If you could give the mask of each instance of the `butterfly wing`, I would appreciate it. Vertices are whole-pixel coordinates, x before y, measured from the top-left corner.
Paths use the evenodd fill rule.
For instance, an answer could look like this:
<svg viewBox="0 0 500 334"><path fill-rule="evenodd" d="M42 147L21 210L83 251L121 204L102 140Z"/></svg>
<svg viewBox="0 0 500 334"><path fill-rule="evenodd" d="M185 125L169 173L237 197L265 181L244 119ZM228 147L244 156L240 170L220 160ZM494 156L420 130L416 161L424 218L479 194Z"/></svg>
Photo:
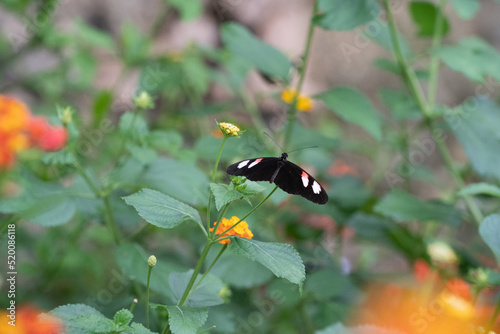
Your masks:
<svg viewBox="0 0 500 334"><path fill-rule="evenodd" d="M252 181L270 181L273 174L278 167L279 158L269 157L265 157L261 158L257 158L245 160L239 162L231 165L226 170L228 174L238 176L244 176L248 179Z"/></svg>
<svg viewBox="0 0 500 334"><path fill-rule="evenodd" d="M288 193L301 196L317 204L325 204L328 200L328 195L324 189L311 175L295 164L289 161L284 161L284 165L280 170L275 179L274 183L283 190Z"/></svg>

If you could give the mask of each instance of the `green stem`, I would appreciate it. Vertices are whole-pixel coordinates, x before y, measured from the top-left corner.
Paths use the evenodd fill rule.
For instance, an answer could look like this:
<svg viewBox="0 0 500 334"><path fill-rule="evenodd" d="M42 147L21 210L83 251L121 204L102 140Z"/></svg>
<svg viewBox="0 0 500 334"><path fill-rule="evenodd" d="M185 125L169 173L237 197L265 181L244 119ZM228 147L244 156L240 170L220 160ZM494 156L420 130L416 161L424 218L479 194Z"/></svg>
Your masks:
<svg viewBox="0 0 500 334"><path fill-rule="evenodd" d="M201 277L194 287L188 295L188 299L192 292L195 291L196 291L197 288L204 279L215 264L223 253L227 248L227 244L225 244L220 251L216 257L212 262L208 268L205 272Z"/></svg>
<svg viewBox="0 0 500 334"><path fill-rule="evenodd" d="M220 213L213 230L210 234L210 237L212 240L215 239L215 236L217 232L217 230L222 220L223 216L227 210L230 204L231 203L226 203L228 204L225 204Z"/></svg>
<svg viewBox="0 0 500 334"><path fill-rule="evenodd" d="M490 333L494 326L497 318L500 313L500 299L497 303L496 307L493 314L488 323L485 333Z"/></svg>
<svg viewBox="0 0 500 334"><path fill-rule="evenodd" d="M407 84L418 105L424 116L426 124L428 127L441 155L443 158L448 169L452 175L458 188L462 188L466 185L456 167L450 153L440 134L441 132L434 122L433 113L426 101L420 85L412 67L408 65L402 51L394 19L390 9L389 0L382 0L385 9L390 30L394 53L397 62L403 72ZM474 201L471 196L464 196L465 203L477 224L480 224L483 218L481 213L477 205Z"/></svg>
<svg viewBox="0 0 500 334"><path fill-rule="evenodd" d="M273 193L277 190L278 186L275 186L275 187L264 199L247 214L231 227L222 233L218 234L221 236L225 235L228 232L234 228L245 219L250 215L264 203ZM220 238L215 240L215 241L219 241L225 239L227 239L227 237L223 237L225 238Z"/></svg>
<svg viewBox="0 0 500 334"><path fill-rule="evenodd" d="M112 210L109 199L109 195L102 198L104 203L105 209L106 219L106 223L108 227L112 233L116 244L119 245L122 243L122 238L117 226Z"/></svg>
<svg viewBox="0 0 500 334"><path fill-rule="evenodd" d="M436 55L431 55L431 59L429 71L429 81L427 93L428 99L428 107L431 112L434 108L437 91L437 87L439 70L439 59ZM443 32L444 20L444 16L442 15L446 1L447 0L440 0L438 4L438 12L436 16L434 36L433 35L432 47L433 49L438 47L441 45Z"/></svg>
<svg viewBox="0 0 500 334"><path fill-rule="evenodd" d="M147 287L146 285L146 324L148 329L150 328L149 321L149 296L150 288L149 290L150 284L150 279L152 271L152 270L154 266L148 266Z"/></svg>
<svg viewBox="0 0 500 334"><path fill-rule="evenodd" d="M305 76L307 66L311 47L315 25L313 21L314 15L316 14L318 7L318 2L319 1L315 0L309 25L307 35L305 50L303 58L303 62L299 72L299 80L296 89L296 93L292 102L288 115L288 120L283 147L286 150L292 135L293 127L296 119L297 107L298 96L300 95Z"/></svg>
<svg viewBox="0 0 500 334"><path fill-rule="evenodd" d="M84 181L89 187L95 195L97 198L102 197L102 195L101 193L93 183L90 179L89 177L78 161L76 161L76 156L74 155L75 162L74 165L77 171L83 179Z"/></svg>
<svg viewBox="0 0 500 334"><path fill-rule="evenodd" d="M217 170L221 155L223 147L229 136L224 135L223 140L219 149L218 153L212 174L211 179L211 184L215 181ZM207 234L210 230L210 217L211 201L212 193L211 188L209 188L209 192L207 210Z"/></svg>
<svg viewBox="0 0 500 334"><path fill-rule="evenodd" d="M204 248L201 254L197 264L185 290L182 297L181 298L178 303L177 306L182 307L186 301L195 282L198 275L207 256L211 246L213 245L213 241L209 240L207 240Z"/></svg>
<svg viewBox="0 0 500 334"><path fill-rule="evenodd" d="M254 103L250 102L249 100L241 90L238 90L237 94L238 94L242 102L244 107L248 112L255 126L260 129L264 129L267 127L266 126L261 116L257 107Z"/></svg>
<svg viewBox="0 0 500 334"><path fill-rule="evenodd" d="M137 305L137 303L135 299L134 299L132 303L130 308L130 312L133 313L134 310L136 305Z"/></svg>

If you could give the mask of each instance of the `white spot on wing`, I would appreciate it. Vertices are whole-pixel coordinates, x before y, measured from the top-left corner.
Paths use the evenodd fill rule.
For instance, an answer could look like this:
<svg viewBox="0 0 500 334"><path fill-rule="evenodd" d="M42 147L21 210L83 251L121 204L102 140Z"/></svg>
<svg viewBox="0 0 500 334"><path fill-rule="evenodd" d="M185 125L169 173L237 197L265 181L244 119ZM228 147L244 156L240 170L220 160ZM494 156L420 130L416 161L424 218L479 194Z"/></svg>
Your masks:
<svg viewBox="0 0 500 334"><path fill-rule="evenodd" d="M321 191L321 187L315 180L312 185L312 189L315 194L319 194Z"/></svg>
<svg viewBox="0 0 500 334"><path fill-rule="evenodd" d="M248 164L249 160L245 160L245 161L240 162L237 167L239 169L243 168L244 167Z"/></svg>
<svg viewBox="0 0 500 334"><path fill-rule="evenodd" d="M258 158L260 159L257 159L248 166L248 168L251 168L259 163L262 159L263 158Z"/></svg>
<svg viewBox="0 0 500 334"><path fill-rule="evenodd" d="M307 173L306 172L302 172L302 173L301 177L302 181L304 187L307 187L309 183L309 178Z"/></svg>

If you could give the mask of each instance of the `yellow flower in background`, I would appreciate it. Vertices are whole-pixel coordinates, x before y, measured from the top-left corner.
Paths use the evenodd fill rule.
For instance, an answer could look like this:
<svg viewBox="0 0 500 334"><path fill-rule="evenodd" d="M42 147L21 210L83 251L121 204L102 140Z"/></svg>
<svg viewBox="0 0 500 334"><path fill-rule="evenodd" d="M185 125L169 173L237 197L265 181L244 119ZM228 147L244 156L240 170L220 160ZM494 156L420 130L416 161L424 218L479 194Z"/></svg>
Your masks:
<svg viewBox="0 0 500 334"><path fill-rule="evenodd" d="M225 136L232 136L239 137L240 128L233 124L225 122L220 122L222 123L218 123L220 129L224 135Z"/></svg>
<svg viewBox="0 0 500 334"><path fill-rule="evenodd" d="M314 106L313 100L306 95L304 94L300 94L297 98L297 110L305 112L311 112ZM292 104L294 99L296 95L297 94L296 89L290 88L288 88L283 91L281 95L281 99L288 104Z"/></svg>
<svg viewBox="0 0 500 334"><path fill-rule="evenodd" d="M219 235L227 230L237 223L240 219L234 215L231 219L223 218L217 230L218 237L238 236L243 238L252 239L253 235L246 221L242 221L235 227L223 235ZM230 239L225 239L218 242L221 244L228 244L231 242ZM214 227L209 230L213 231ZM216 225L216 222L213 223Z"/></svg>

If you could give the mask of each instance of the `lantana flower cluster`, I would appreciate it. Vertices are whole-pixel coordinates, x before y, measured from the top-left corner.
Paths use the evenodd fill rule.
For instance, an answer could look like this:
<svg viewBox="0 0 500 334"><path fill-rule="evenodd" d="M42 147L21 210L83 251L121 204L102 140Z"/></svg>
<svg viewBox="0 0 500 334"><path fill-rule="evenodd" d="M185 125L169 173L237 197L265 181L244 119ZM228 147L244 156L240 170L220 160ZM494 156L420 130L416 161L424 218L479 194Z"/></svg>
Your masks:
<svg viewBox="0 0 500 334"><path fill-rule="evenodd" d="M296 105L297 110L305 112L311 112L314 106L313 100L306 95L302 93L298 95ZM281 95L281 99L288 104L292 104L294 100L297 93L296 89L290 88L284 89Z"/></svg>
<svg viewBox="0 0 500 334"><path fill-rule="evenodd" d="M0 94L0 169L7 169L13 167L18 153L31 147L38 148L48 152L53 151L57 151L63 148L67 141L68 135L67 131L64 127L51 125L45 117L32 115L29 110L24 104L17 100Z"/></svg>
<svg viewBox="0 0 500 334"><path fill-rule="evenodd" d="M216 233L218 237L238 236L243 238L252 239L253 235L246 221L242 221L236 226L232 229L223 235L219 235L227 230L240 221L239 217L233 216L231 219L223 218L220 224L217 229ZM231 242L229 238L228 239L220 240L219 243L222 244L228 244ZM209 230L213 231L214 227ZM217 224L214 222L214 226Z"/></svg>
<svg viewBox="0 0 500 334"><path fill-rule="evenodd" d="M0 333L5 334L61 334L65 333L64 327L61 320L48 314L44 314L34 306L28 305L24 305L17 309L15 314L5 310L0 313L1 320L0 323Z"/></svg>

